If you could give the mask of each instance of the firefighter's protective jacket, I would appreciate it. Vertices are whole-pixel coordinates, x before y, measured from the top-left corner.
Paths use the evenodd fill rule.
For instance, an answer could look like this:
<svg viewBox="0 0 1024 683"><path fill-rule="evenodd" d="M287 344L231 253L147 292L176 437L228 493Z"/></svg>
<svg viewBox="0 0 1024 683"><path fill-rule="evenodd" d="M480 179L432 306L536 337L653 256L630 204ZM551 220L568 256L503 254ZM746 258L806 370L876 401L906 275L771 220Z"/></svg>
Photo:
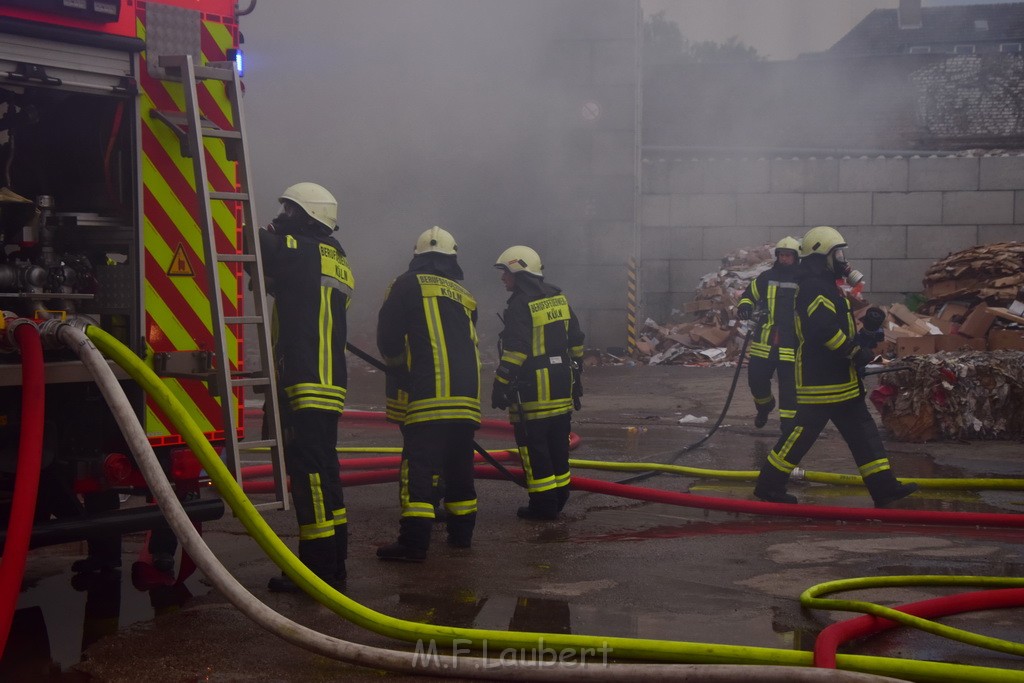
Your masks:
<svg viewBox="0 0 1024 683"><path fill-rule="evenodd" d="M760 309L765 311L766 317L759 325L752 336L749 352L752 357L769 358L773 347L777 347L779 360L794 362L797 342L794 319L794 304L797 288L796 280L797 266L786 267L775 264L769 269L758 275L743 292L738 307L749 306L753 312Z"/></svg>
<svg viewBox="0 0 1024 683"><path fill-rule="evenodd" d="M378 315L377 346L386 364L396 370L387 374L387 417L391 421L407 425L441 421L480 424L480 362L475 324L477 319L476 302L470 291L454 280L463 276L453 257L432 252L414 257L407 272L399 276L390 286Z"/></svg>
<svg viewBox="0 0 1024 683"><path fill-rule="evenodd" d="M292 410L313 409L342 412L346 398L347 372L345 352L347 332L346 310L354 289L354 280L343 249L331 236L313 237L302 234L281 234L263 230L259 232L263 264L269 292L274 296L274 352L280 386L287 396Z"/></svg>
<svg viewBox="0 0 1024 683"><path fill-rule="evenodd" d="M823 259L807 259L801 262L798 283L796 328L799 344L795 369L798 404L828 404L841 402L863 396L864 390L853 359L861 349L855 342L856 327L848 300L836 284L835 276L825 268Z"/></svg>
<svg viewBox="0 0 1024 683"><path fill-rule="evenodd" d="M577 317L559 288L534 277L518 275L516 287L508 300L503 318L504 328L500 337L502 351L495 379L495 390L509 392L511 421L517 422L521 419L534 420L570 413L573 409L574 372L573 363L582 364L584 337Z"/></svg>

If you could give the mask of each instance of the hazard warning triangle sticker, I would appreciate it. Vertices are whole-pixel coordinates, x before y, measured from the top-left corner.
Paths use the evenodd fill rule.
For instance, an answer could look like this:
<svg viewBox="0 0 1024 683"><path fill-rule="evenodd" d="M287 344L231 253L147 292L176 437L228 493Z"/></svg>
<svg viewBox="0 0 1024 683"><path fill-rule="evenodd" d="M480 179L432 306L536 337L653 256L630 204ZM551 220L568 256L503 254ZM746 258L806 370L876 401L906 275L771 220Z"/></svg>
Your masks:
<svg viewBox="0 0 1024 683"><path fill-rule="evenodd" d="M193 277L195 274L182 244L179 243L176 249L167 272L168 276L182 276Z"/></svg>

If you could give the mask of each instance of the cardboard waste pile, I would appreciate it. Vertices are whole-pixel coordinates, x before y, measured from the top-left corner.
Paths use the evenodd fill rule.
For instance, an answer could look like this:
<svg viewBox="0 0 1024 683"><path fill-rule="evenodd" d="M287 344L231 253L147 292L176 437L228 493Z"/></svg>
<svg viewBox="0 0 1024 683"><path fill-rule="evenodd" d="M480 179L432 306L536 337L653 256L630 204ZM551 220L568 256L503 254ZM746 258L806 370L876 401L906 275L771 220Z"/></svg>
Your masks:
<svg viewBox="0 0 1024 683"><path fill-rule="evenodd" d="M1024 242L1005 242L972 247L950 255L936 263L928 270L923 281L925 301L914 314L904 306L891 306L885 328L886 338L885 352L892 356L918 355L944 351L973 350L977 351L1007 349L1024 350Z"/></svg>
<svg viewBox="0 0 1024 683"><path fill-rule="evenodd" d="M764 245L753 249L743 249L731 252L722 259L722 269L703 276L693 301L684 305L683 310L674 309L668 322L661 324L648 318L640 332L637 347L641 362L652 364L719 365L732 363L742 347L742 341L752 323L738 321L735 316L736 306L744 290L757 275L771 267L774 261L774 245Z"/></svg>
<svg viewBox="0 0 1024 683"><path fill-rule="evenodd" d="M902 370L881 375L878 388L871 392L870 398L880 413L883 424L896 440L912 442L967 439L1024 439L1024 351L998 350L989 352L942 353L901 359L897 364Z"/></svg>
<svg viewBox="0 0 1024 683"><path fill-rule="evenodd" d="M1024 437L1024 242L1008 242L972 247L953 254L931 266L923 281L925 301L915 313L900 304L890 306L884 328L885 341L878 349L906 370L883 375L871 398L881 414L883 423L897 440L918 442L949 439L1015 439Z"/></svg>

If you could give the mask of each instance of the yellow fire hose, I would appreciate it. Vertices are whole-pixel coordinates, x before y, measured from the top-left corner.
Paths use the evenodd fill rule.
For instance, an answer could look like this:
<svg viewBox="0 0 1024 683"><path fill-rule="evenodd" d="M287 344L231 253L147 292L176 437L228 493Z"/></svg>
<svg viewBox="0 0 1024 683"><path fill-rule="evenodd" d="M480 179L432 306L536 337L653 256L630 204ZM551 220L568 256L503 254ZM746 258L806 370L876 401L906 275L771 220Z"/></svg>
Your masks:
<svg viewBox="0 0 1024 683"><path fill-rule="evenodd" d="M334 589L306 568L266 523L238 485L194 421L161 380L130 350L97 326L90 325L85 332L96 347L123 368L161 407L206 469L220 493L244 527L270 558L300 587L319 602L351 622L376 633L411 642L429 640L451 646L494 649L537 650L539 636L552 650L584 653L606 648L616 660L766 665L811 666L812 653L771 648L667 641L663 640L470 629L418 623L395 618L367 608ZM839 655L837 665L844 670L922 681L957 683L966 680L997 683L1021 679L1021 672L993 668L857 655Z"/></svg>

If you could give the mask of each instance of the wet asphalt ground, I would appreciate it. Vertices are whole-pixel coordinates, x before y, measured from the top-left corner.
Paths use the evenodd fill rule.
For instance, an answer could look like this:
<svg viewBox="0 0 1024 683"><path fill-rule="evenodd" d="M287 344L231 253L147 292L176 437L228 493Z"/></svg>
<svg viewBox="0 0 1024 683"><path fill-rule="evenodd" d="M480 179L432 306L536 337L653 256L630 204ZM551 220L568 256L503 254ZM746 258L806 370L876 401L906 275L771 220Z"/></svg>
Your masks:
<svg viewBox="0 0 1024 683"><path fill-rule="evenodd" d="M480 515L472 549L450 549L438 524L428 560L422 564L394 564L377 561L374 548L395 540L399 511L396 483L347 488L350 535L347 595L366 606L395 617L437 625L643 638L809 650L822 627L857 614L803 610L798 595L816 583L852 577L917 574L1024 577L1024 533L1019 529L823 521L710 511L575 492L560 520L544 523L516 519L515 512L526 494L508 481L479 481ZM121 574L72 577L70 563L85 554L84 542L39 549L31 552L10 645L0 668L2 680L100 681L317 681L410 678L335 662L285 643L246 619L197 573L178 585L155 586L132 565L144 557L144 535L125 536ZM587 371L584 410L576 415L573 430L583 438L574 459L665 462L670 453L703 437L725 403L734 368L604 366ZM303 595L270 595L265 582L278 571L230 513L203 526L205 541L239 581L273 609L305 625L338 638L408 651L411 645L356 627ZM1024 446L1013 442L914 444L887 442L896 475L919 477L1024 477ZM743 375L721 429L704 445L680 457L677 464L724 470L757 470L779 434L776 415L759 431ZM1024 680L1024 659L901 629L848 645L842 652L1000 667ZM899 504L902 509L1024 513L1024 492L929 491L919 493ZM1024 631L1024 610L975 612L943 619L942 623L1017 642ZM750 501L753 482L660 475L638 485ZM817 471L855 473L854 464L838 434L829 427L802 465ZM869 508L865 489L797 483L789 488L804 503ZM382 410L382 376L355 360L349 392L350 409ZM399 446L398 430L376 423L343 419L338 433L341 445ZM913 587L865 591L851 596L893 606L965 590ZM292 549L298 542L293 512L270 510L264 517ZM510 434L482 429L476 440L488 450L511 446ZM576 468L573 475L615 481L629 475ZM678 425L685 415L709 418L705 424Z"/></svg>

